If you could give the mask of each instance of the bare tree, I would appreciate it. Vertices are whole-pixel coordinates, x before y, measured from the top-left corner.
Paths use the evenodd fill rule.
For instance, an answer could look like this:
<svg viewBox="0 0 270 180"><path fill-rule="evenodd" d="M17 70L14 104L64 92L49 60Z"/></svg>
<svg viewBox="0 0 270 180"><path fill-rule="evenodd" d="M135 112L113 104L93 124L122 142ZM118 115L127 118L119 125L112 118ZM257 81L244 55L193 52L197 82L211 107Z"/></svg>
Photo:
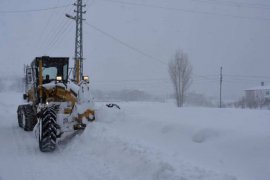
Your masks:
<svg viewBox="0 0 270 180"><path fill-rule="evenodd" d="M190 63L189 64L188 56L187 54L180 50L178 50L175 55L173 59L169 62L168 68L169 74L171 78L174 88L175 92L175 96L177 104L178 107L182 107L184 103L185 99L186 92L189 87L190 87L192 78L191 77L192 71L192 67Z"/></svg>

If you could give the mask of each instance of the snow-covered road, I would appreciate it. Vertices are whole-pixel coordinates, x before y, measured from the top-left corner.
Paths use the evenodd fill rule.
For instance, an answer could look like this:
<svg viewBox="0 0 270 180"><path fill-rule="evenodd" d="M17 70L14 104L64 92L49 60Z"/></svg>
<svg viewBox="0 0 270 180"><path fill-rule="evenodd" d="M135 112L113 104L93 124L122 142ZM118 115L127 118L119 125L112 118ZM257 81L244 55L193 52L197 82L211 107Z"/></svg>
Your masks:
<svg viewBox="0 0 270 180"><path fill-rule="evenodd" d="M68 143L59 145L56 151L52 153L40 153L35 137L32 132L25 132L17 126L16 110L21 98L21 94L15 93L5 93L0 95L1 100L0 105L1 118L0 123L0 180L47 180L51 179L80 180L179 180L270 180L270 111L260 110L222 109L198 108L176 108L170 103L120 103L121 110L106 108L98 103L97 121L89 124L84 133L75 137Z"/></svg>

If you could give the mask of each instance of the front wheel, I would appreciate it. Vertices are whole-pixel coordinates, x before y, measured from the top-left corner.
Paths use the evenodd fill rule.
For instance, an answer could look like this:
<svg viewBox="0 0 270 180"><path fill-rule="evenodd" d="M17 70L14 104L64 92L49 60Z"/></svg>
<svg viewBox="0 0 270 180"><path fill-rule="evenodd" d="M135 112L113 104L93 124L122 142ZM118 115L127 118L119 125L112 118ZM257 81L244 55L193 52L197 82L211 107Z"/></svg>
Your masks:
<svg viewBox="0 0 270 180"><path fill-rule="evenodd" d="M24 105L20 105L17 110L18 125L26 131L32 131L36 123L36 118L35 113L33 109L32 105L28 104Z"/></svg>
<svg viewBox="0 0 270 180"><path fill-rule="evenodd" d="M19 127L23 128L23 114L22 105L21 105L19 106L18 107L17 111L17 115L18 123Z"/></svg>
<svg viewBox="0 0 270 180"><path fill-rule="evenodd" d="M50 152L54 151L56 147L57 131L57 123L56 106L55 105L48 107L44 108L41 110L41 114L39 120L39 145L40 151L45 152Z"/></svg>

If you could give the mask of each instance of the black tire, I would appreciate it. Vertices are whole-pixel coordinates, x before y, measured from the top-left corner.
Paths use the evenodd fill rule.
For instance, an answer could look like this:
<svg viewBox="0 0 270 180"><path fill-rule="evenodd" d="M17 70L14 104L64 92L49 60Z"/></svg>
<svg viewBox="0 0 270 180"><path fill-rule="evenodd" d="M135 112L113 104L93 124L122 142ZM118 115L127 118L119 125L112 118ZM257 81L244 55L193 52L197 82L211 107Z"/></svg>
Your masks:
<svg viewBox="0 0 270 180"><path fill-rule="evenodd" d="M18 117L18 121L19 127L23 128L26 131L32 131L36 123L37 122L35 113L33 109L32 105L28 104L26 105L20 105L18 108L17 113Z"/></svg>
<svg viewBox="0 0 270 180"><path fill-rule="evenodd" d="M22 112L23 114L22 109L22 105L18 106L17 112L17 116L18 122L19 127L23 128L23 116Z"/></svg>
<svg viewBox="0 0 270 180"><path fill-rule="evenodd" d="M91 122L95 121L95 115L92 116L94 117L90 118L88 116L87 120L90 122Z"/></svg>
<svg viewBox="0 0 270 180"><path fill-rule="evenodd" d="M41 152L50 152L54 151L56 147L57 131L57 113L56 115L57 107L55 105L48 107L44 108L41 110L41 114L39 120L39 147Z"/></svg>

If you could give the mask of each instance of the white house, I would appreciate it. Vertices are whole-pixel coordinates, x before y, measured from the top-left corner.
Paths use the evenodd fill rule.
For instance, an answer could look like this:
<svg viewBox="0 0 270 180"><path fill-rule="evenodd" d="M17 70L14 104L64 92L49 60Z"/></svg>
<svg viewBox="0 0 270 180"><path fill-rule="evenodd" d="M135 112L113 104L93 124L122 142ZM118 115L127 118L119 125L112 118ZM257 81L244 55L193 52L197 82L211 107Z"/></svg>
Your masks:
<svg viewBox="0 0 270 180"><path fill-rule="evenodd" d="M261 86L253 87L254 88L245 89L245 95L247 103L247 106L252 107L257 107L268 106L270 103L270 85L264 85L263 81L261 84Z"/></svg>

